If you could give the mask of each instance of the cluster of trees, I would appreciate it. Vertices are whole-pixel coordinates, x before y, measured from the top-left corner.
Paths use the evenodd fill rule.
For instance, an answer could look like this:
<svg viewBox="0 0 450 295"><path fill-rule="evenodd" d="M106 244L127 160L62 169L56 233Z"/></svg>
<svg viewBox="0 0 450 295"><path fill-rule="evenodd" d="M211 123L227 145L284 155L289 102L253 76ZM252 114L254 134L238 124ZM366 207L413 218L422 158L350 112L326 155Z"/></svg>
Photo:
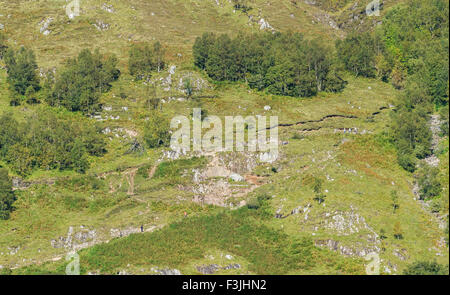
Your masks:
<svg viewBox="0 0 450 295"><path fill-rule="evenodd" d="M144 140L149 148L156 148L164 146L170 146L170 123L168 119L161 113L156 111L152 111L148 120L145 125L144 134Z"/></svg>
<svg viewBox="0 0 450 295"><path fill-rule="evenodd" d="M80 52L77 58L69 59L53 84L51 80L46 85L49 94L45 97L50 106L62 106L71 111L80 111L87 115L100 109L99 99L101 94L107 92L111 87L110 83L118 79L121 71L117 69L117 59L114 55L106 57L101 54L98 49L91 53L89 49L85 49Z"/></svg>
<svg viewBox="0 0 450 295"><path fill-rule="evenodd" d="M419 261L410 265L404 270L403 274L406 275L448 275L449 273L449 266L447 265L441 265L434 261L432 262L423 261Z"/></svg>
<svg viewBox="0 0 450 295"><path fill-rule="evenodd" d="M88 156L102 156L106 151L104 138L99 134L99 130L95 126L82 121L79 116L69 114L61 115L49 109L43 109L36 112L36 113L26 118L25 122L19 122L9 113L4 113L0 117L0 158L9 164L10 168L20 175L25 176L29 175L34 168L38 168L47 170L56 169L72 169L83 174L89 167Z"/></svg>
<svg viewBox="0 0 450 295"><path fill-rule="evenodd" d="M376 77L375 56L376 52L381 50L377 45L377 44L370 33L352 33L343 40L336 40L336 46L337 56L347 70L353 73L357 76L370 77Z"/></svg>
<svg viewBox="0 0 450 295"><path fill-rule="evenodd" d="M0 168L0 221L1 219L5 220L8 219L13 209L13 204L16 199L15 195L12 189L12 184L11 180L8 175L8 170L4 168Z"/></svg>
<svg viewBox="0 0 450 295"><path fill-rule="evenodd" d="M266 89L271 94L299 97L310 97L321 91L339 92L345 87L346 83L339 75L340 69L333 51L316 41L306 41L300 33L277 33L273 34L269 33L249 34L240 33L237 37L232 39L226 34L217 36L212 33L206 33L196 39L193 49L194 61L196 66L205 70L210 77L217 81L246 81L250 87L260 90Z"/></svg>
<svg viewBox="0 0 450 295"><path fill-rule="evenodd" d="M0 37L0 52L5 52L3 57L6 67L8 76L7 80L9 84L12 95L11 105L20 105L24 97L28 103L38 103L37 92L43 89L44 91L43 95L50 106L62 106L71 111L80 111L87 114L97 111L100 107L99 100L101 93L107 92L111 87L110 83L118 79L120 72L117 68L117 58L113 56L104 57L97 49L94 53L87 49L82 50L77 58L69 59L63 69L59 72L57 77L54 77L52 73L48 73L42 87L38 72L38 67L35 56L32 50L25 47L20 47L19 49L9 48L5 45L3 45Z"/></svg>
<svg viewBox="0 0 450 295"><path fill-rule="evenodd" d="M377 77L386 82L390 82L398 89L404 89L410 81L414 81L430 96L431 102L438 106L445 106L448 102L448 78L449 46L448 42L449 18L449 3L445 0L409 0L404 4L398 5L391 9L384 18L381 26L372 33L359 33L349 34L345 39L336 41L336 48L339 59L344 65L346 69L357 76L370 77Z"/></svg>
<svg viewBox="0 0 450 295"><path fill-rule="evenodd" d="M156 71L160 71L164 69L165 65L164 57L165 51L161 44L157 41L151 47L148 43L137 44L133 44L130 50L129 55L129 63L128 65L130 74L138 80L146 79L147 81L151 76L151 72Z"/></svg>
<svg viewBox="0 0 450 295"><path fill-rule="evenodd" d="M390 82L393 86L401 91L397 102L397 106L391 122L391 134L398 151L398 162L405 169L413 173L417 168L417 159L422 159L431 154L431 143L432 135L429 127L430 113L437 108L443 108L443 113L448 113L449 75L449 2L445 0L409 0L404 4L399 5L390 10L384 18L382 26L373 33L357 34L350 34L346 39L335 42L339 59L347 70L358 76L369 77L377 77L386 82ZM443 126L444 135L448 130L448 119Z"/></svg>
<svg viewBox="0 0 450 295"><path fill-rule="evenodd" d="M397 109L392 121L392 127L394 139L398 152L399 164L407 170L413 172L416 168L416 158L421 159L431 154L431 142L432 136L429 126L429 114L436 108L445 107L448 103L448 92L449 70L448 23L449 4L446 0L428 0L424 1L410 0L406 6L399 6L389 12L383 25L383 38L387 60L392 63L391 75L394 86L403 89L398 101Z"/></svg>
<svg viewBox="0 0 450 295"><path fill-rule="evenodd" d="M35 56L32 50L21 46L17 51L9 47L4 54L4 60L8 75L7 80L13 93L21 95L25 95L28 92L38 91L40 88L40 83L38 73L38 68Z"/></svg>
<svg viewBox="0 0 450 295"><path fill-rule="evenodd" d="M412 172L416 170L417 158L422 159L431 154L431 146L432 134L429 127L429 114L432 110L432 106L430 102L431 98L426 92L426 90L422 88L414 82L408 82L406 89L402 91L397 102L396 112L393 114L391 122L391 133L397 149L397 156L399 164L406 170Z"/></svg>

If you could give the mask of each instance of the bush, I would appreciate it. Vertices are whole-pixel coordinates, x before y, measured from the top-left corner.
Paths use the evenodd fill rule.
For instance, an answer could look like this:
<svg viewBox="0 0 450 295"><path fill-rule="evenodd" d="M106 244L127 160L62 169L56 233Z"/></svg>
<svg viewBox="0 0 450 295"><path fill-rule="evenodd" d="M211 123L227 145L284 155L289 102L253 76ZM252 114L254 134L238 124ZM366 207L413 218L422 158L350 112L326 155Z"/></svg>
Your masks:
<svg viewBox="0 0 450 295"><path fill-rule="evenodd" d="M15 195L12 189L12 185L11 180L8 175L8 171L4 168L0 168L0 219L1 219L5 220L9 218L10 214L13 210L13 206L12 206L16 199Z"/></svg>
<svg viewBox="0 0 450 295"><path fill-rule="evenodd" d="M1 32L0 33L0 60L3 59L4 56L8 48L7 41L7 39L6 35Z"/></svg>
<svg viewBox="0 0 450 295"><path fill-rule="evenodd" d="M14 92L21 95L24 95L30 86L34 91L38 91L40 88L39 83L39 79L37 71L38 67L36 61L35 56L32 50L22 47L16 51L11 48L7 50L4 56L4 60L6 65L7 73L8 74L7 81Z"/></svg>
<svg viewBox="0 0 450 295"><path fill-rule="evenodd" d="M439 213L440 212L442 208L441 204L441 200L439 199L435 199L431 201L430 208L431 212L435 213Z"/></svg>
<svg viewBox="0 0 450 295"><path fill-rule="evenodd" d="M404 270L403 274L406 275L448 275L449 273L449 269L447 264L447 266L441 265L435 262L418 261L410 265Z"/></svg>
<svg viewBox="0 0 450 295"><path fill-rule="evenodd" d="M163 146L170 146L170 124L168 119L157 111L153 111L150 116L148 121L145 126L144 135L144 140L149 148L157 148Z"/></svg>
<svg viewBox="0 0 450 295"><path fill-rule="evenodd" d="M89 168L88 156L101 156L106 151L104 138L96 127L86 122L80 121L80 117L56 114L51 109L38 109L36 113L27 117L24 123L19 124L10 114L4 114L0 116L0 122L3 126L0 130L0 158L9 163L11 168L21 175L26 177L35 168L50 170L51 169L72 169L83 173Z"/></svg>
<svg viewBox="0 0 450 295"><path fill-rule="evenodd" d="M56 80L53 91L47 98L47 102L53 106L57 106L61 105L71 111L80 111L86 114L92 113L100 109L99 99L101 93L107 92L111 87L110 83L118 79L120 75L120 71L116 68L117 64L117 59L115 56L103 57L97 49L93 54L89 49L85 49L80 52L77 58L69 60Z"/></svg>
<svg viewBox="0 0 450 295"><path fill-rule="evenodd" d="M427 165L423 165L418 171L416 176L418 184L420 188L419 192L421 200L428 198L432 198L440 195L441 191L441 185L439 177L439 168Z"/></svg>
<svg viewBox="0 0 450 295"><path fill-rule="evenodd" d="M130 74L138 80L144 79L147 80L151 77L151 72L157 70L158 72L165 68L164 54L164 50L159 42L155 42L152 47L148 43L138 44L134 44L131 48L129 54L129 63L128 65Z"/></svg>
<svg viewBox="0 0 450 295"><path fill-rule="evenodd" d="M375 45L372 36L368 33L359 33L355 34L348 35L344 40L338 40L336 43L336 48L339 60L344 64L346 69L357 76L370 77L375 77L376 72L375 63Z"/></svg>
<svg viewBox="0 0 450 295"><path fill-rule="evenodd" d="M347 83L339 77L340 69L335 60L333 52L318 41L306 41L300 33L253 34L240 34L233 39L226 35L217 36L211 33L205 33L202 37L197 38L193 47L194 62L199 68L204 69L211 78L217 81L246 81L250 87L260 90L266 89L270 94L300 97L307 97L315 95L320 91L337 92L342 90Z"/></svg>

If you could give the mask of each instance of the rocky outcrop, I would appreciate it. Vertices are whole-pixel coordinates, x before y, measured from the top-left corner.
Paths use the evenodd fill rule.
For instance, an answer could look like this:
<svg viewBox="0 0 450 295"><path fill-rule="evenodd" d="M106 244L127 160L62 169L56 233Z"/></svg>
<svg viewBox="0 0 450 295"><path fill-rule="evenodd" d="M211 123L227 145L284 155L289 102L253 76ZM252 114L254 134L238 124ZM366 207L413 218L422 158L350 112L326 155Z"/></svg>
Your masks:
<svg viewBox="0 0 450 295"><path fill-rule="evenodd" d="M215 273L220 270L240 269L242 265L238 264L230 264L223 267L217 264L211 264L209 265L205 265L197 266L196 269L201 273L206 275L210 275Z"/></svg>
<svg viewBox="0 0 450 295"><path fill-rule="evenodd" d="M51 31L49 28L51 24L54 20L52 17L47 17L39 23L40 27L40 33L44 35L48 35L52 32Z"/></svg>
<svg viewBox="0 0 450 295"><path fill-rule="evenodd" d="M13 176L12 181L13 190L24 190L34 185L45 185L50 186L55 184L56 180L57 179L46 179L42 180L26 181L19 177L14 177Z"/></svg>
<svg viewBox="0 0 450 295"><path fill-rule="evenodd" d="M324 247L330 250L335 251L341 254L341 255L357 257L364 257L371 253L379 253L381 249L375 245L369 245L365 246L360 243L353 246L344 245L340 242L332 239L327 239L323 240L315 240L314 242L316 247Z"/></svg>
<svg viewBox="0 0 450 295"><path fill-rule="evenodd" d="M65 237L61 236L56 239L51 239L50 243L53 248L63 248L67 250L75 250L75 251L89 247L96 244L97 234L96 229L89 229L81 225L77 231L71 226L68 230L67 236Z"/></svg>

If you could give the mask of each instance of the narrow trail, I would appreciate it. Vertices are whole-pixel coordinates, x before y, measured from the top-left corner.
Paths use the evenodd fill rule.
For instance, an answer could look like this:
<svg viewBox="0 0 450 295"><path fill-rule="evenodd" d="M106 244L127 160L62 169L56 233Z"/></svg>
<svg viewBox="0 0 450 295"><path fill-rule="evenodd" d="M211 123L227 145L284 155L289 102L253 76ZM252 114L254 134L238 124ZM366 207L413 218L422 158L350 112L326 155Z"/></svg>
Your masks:
<svg viewBox="0 0 450 295"><path fill-rule="evenodd" d="M289 127L311 123L320 123L328 119L337 118L352 119L356 119L360 118L360 117L353 115L333 114L329 114L319 119L313 120L308 120L300 121L292 123L284 123L272 126L267 127L266 130L270 130L277 127ZM387 106L381 106L378 111L371 113L371 116L375 116L380 114L383 110L386 110L390 108ZM311 129L314 130L316 129Z"/></svg>

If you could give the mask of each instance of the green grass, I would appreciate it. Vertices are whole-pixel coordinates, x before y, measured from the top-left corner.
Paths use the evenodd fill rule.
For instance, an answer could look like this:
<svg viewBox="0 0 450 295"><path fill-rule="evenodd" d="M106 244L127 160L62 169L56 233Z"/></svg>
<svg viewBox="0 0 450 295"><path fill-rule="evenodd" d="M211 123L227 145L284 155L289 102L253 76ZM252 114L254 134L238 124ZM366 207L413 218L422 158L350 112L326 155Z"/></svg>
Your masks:
<svg viewBox="0 0 450 295"><path fill-rule="evenodd" d="M363 274L366 262L361 258L351 258L313 246L316 240L334 239L344 246L365 248L372 245L366 236L371 230L363 229L356 233L344 235L324 226L326 214L353 211L363 217L370 228L379 234L382 229L386 230L385 251L380 253L384 266L395 265L399 274L409 264L418 260L435 260L448 265L448 248L439 244L444 232L413 198L412 189L413 177L398 166L395 153L386 135L391 109L384 109L378 115L374 114L395 101L396 91L388 84L372 79L345 77L349 83L342 93L322 93L308 99L276 96L250 89L244 83L215 83L191 65L191 47L195 37L206 31L233 34L240 30L259 30L258 25L248 25L248 17L239 12L234 13L229 1L219 1L224 5L217 7L214 1L191 1L187 0L114 2L115 13L111 14L99 9L105 1L83 0L82 15L69 23L62 8L65 0L31 2L24 6L18 1L0 1L2 12L0 23L4 24L11 43L30 46L35 50L40 67L60 66L65 58L76 56L81 49L101 46L102 52L118 54L122 75L109 92L101 96L102 105L113 107L111 111L102 111L101 116L120 116L120 120L107 120L98 123L102 129L124 129L119 137L107 134L107 152L103 157L90 159L91 167L84 176L71 171L35 171L27 180L38 181L54 179L56 185L34 184L28 190L17 191L18 199L10 220L0 222L0 264L19 274L64 273L66 249L51 247L50 240L66 236L70 225L78 231L81 226L96 230L98 245L81 251L82 270L114 274L124 269L137 274L152 273L151 268L176 268L186 274L198 274L196 266L215 263L223 266L230 262L242 264L242 269L218 272L237 274ZM133 81L127 72L128 48L132 42L160 40L166 47L168 63L178 66L172 80L177 81L185 75L203 79L209 87L193 95L214 97L162 103L162 111L169 119L176 115L190 116L193 107L201 107L209 114L222 117L233 115L277 115L281 124L316 121L279 129L279 139L289 144L280 146L280 159L272 164L257 163L255 168L248 172L246 161L251 157L245 153L220 155L235 162L234 168L246 173L265 177L265 184L235 201L254 200L263 194L272 198L259 210L231 210L210 206L201 206L191 201L194 193L184 188L192 186L192 169L203 169L211 159L206 157L170 161L162 158L163 149L147 149L141 154L127 154L131 138L125 136L125 130L136 132L139 141L149 112L145 105L149 92L145 83ZM313 21L320 10L301 1L296 8L289 0L277 1L253 0L252 5L261 9L261 16L277 29L305 32L307 38L319 37L331 42L345 33ZM10 107L5 70L0 70L0 113L11 110L18 121L45 105ZM141 226L166 226L158 231L111 240L110 230ZM440 169L444 184L443 211L448 213L448 138L443 140ZM310 182L313 176L323 179L327 197L324 206L316 203ZM273 218L277 210L286 215L295 208L312 204L308 220L303 213L282 219ZM55 18L50 36L40 35L38 23L47 15ZM135 195L127 196L128 183L124 174L132 168L139 169L135 179ZM165 91L159 84L156 94L161 97L181 97L182 93L176 89ZM390 194L392 190L398 191L400 207L393 215ZM92 24L98 19L111 24L111 28L104 32L97 31ZM405 238L397 241L393 236L393 224L400 222ZM355 127L366 134L349 135L335 130ZM165 70L152 76L153 82L168 76ZM408 259L402 260L393 253L404 250ZM153 179L148 178L148 171L158 165ZM330 115L344 115L353 117L320 119ZM78 119L94 124L94 119L84 118L78 114ZM21 249L14 255L10 255L10 246ZM230 261L223 257L228 253L235 259ZM122 91L126 91L126 99L119 98ZM52 258L60 256L63 260L51 262ZM258 17L258 8L249 12ZM271 111L263 111L266 105L271 105ZM346 13L347 6L335 13ZM261 213L270 211L270 218Z"/></svg>
<svg viewBox="0 0 450 295"><path fill-rule="evenodd" d="M80 252L81 256L80 264L83 272L115 273L124 268L125 264L129 268L135 267L148 270L152 267L167 268L180 268L191 273L197 272L190 263L194 261L202 260L209 249L219 249L223 252L240 258L248 262L248 272L255 274L283 274L295 272L306 272L318 267L319 261L330 272L338 274L357 274L363 271L360 265L351 259L342 259L338 255L314 247L311 238L293 239L281 231L271 229L259 223L258 212L253 210L241 209L237 211L221 213L217 215L188 218L153 233L132 235L124 239L116 239L106 244L97 245L90 249ZM29 269L20 272L36 271L33 267ZM41 272L50 271L43 268ZM60 271L64 267L55 268Z"/></svg>

